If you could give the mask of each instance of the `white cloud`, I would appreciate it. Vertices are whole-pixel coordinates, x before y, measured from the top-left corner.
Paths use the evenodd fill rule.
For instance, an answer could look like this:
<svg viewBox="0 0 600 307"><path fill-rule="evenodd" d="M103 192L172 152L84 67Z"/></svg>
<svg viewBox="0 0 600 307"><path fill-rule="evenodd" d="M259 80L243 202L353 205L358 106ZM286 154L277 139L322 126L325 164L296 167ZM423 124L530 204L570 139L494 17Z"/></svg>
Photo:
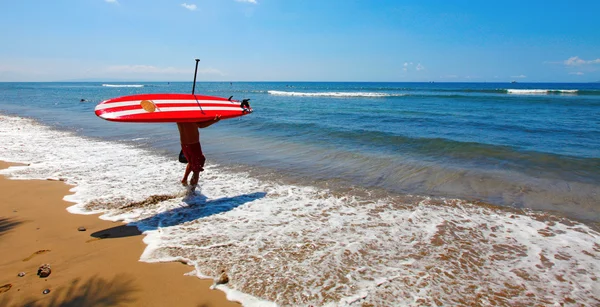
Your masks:
<svg viewBox="0 0 600 307"><path fill-rule="evenodd" d="M564 61L563 64L569 66L578 66L588 64L600 64L600 58L593 60L586 60L582 59L577 56L574 56Z"/></svg>
<svg viewBox="0 0 600 307"><path fill-rule="evenodd" d="M249 3L254 4L258 4L256 0L235 0L236 2Z"/></svg>
<svg viewBox="0 0 600 307"><path fill-rule="evenodd" d="M416 67L416 70L419 71L423 70L426 68L419 63Z"/></svg>
<svg viewBox="0 0 600 307"><path fill-rule="evenodd" d="M184 3L182 4L181 5L181 6L191 11L193 11L197 9L197 6L194 4L190 4Z"/></svg>
<svg viewBox="0 0 600 307"><path fill-rule="evenodd" d="M574 56L564 61L564 64L568 66L572 66L585 64L587 62L576 56Z"/></svg>
<svg viewBox="0 0 600 307"><path fill-rule="evenodd" d="M582 72L571 72L568 74L573 75L584 75L584 73Z"/></svg>
<svg viewBox="0 0 600 307"><path fill-rule="evenodd" d="M522 74L521 75L511 76L511 78L526 78L527 76Z"/></svg>
<svg viewBox="0 0 600 307"><path fill-rule="evenodd" d="M109 3L113 3L118 4L120 3L116 0L105 0L105 2Z"/></svg>

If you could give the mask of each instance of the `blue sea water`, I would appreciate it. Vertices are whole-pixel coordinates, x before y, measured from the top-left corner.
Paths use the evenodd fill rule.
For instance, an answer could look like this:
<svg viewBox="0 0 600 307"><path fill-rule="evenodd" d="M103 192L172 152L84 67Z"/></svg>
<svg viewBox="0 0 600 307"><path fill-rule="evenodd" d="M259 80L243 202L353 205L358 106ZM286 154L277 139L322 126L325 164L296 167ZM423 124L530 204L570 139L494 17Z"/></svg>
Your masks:
<svg viewBox="0 0 600 307"><path fill-rule="evenodd" d="M203 131L202 141L209 160L225 165L250 166L265 173L276 172L296 180L340 182L399 193L455 197L488 202L498 205L557 210L571 217L600 221L600 84L416 83L396 83L222 82L197 84L197 93L224 97L249 98L255 111L252 115L224 122L213 129ZM175 156L179 149L175 125L155 124L124 124L101 121L92 112L97 103L113 97L143 93L183 93L191 91L192 83L162 83L113 84L121 87L108 87L98 83L0 83L0 112L30 117L52 126L76 131L82 135L111 140L128 140ZM538 189L524 198L520 190ZM581 191L570 186L585 184ZM494 186L477 182L494 181Z"/></svg>
<svg viewBox="0 0 600 307"><path fill-rule="evenodd" d="M211 209L181 207L182 202L156 204L156 208L142 208L126 212L117 210L122 199L139 200L151 195L175 193L182 166L177 163L179 140L175 124L132 124L103 121L94 115L94 107L103 100L120 96L145 93L191 93L192 82L86 83L0 83L0 114L5 125L0 130L0 159L28 163L39 171L15 170L15 177L62 176L80 187L73 201L81 205L80 211L100 211L149 231L147 261L185 259L201 268L198 276L215 277L216 268L197 264L211 259L213 265L228 266L233 280L229 288L268 302L284 306L370 303L377 306L420 305L413 295L417 291L426 302L452 304L465 301L455 293L460 289L476 295L470 286L481 283L472 270L485 280L519 278L546 254L570 263L553 266L558 272L528 271L531 278L512 301L492 296L472 303L523 304L570 302L563 294L550 295L543 292L580 291L579 303L597 302L600 295L595 275L600 249L596 225L600 220L600 84L480 83L198 82L196 94L250 99L254 114L223 121L200 132L209 167L201 179L202 197L194 201L217 206ZM488 267L456 272L464 267L463 255L444 272L434 272L423 257L406 250L420 250L432 257L428 262L439 264L438 252L450 255L453 249L471 251L485 260L498 253L498 246L511 245L534 253L521 259L514 254L504 256L514 270L510 273ZM577 258L575 248L562 254L558 236L566 234L566 242L575 238L591 258ZM90 172L68 167L69 162L79 165L87 159L108 172L88 179ZM559 274L572 282L572 288L545 286L542 279ZM512 233L513 239L488 245L500 227L503 234ZM140 181L141 186L123 192L125 183L118 180ZM294 281L295 292L288 289L272 275ZM194 251L182 250L181 236L193 241ZM499 282L480 293L509 291ZM47 134L53 139L28 144L28 139ZM232 248L229 252L206 252L215 246ZM586 266L578 273L565 273L580 265ZM13 121L22 117L35 120L35 125L28 122ZM439 277L420 285L425 275ZM249 260L253 257L270 264L263 266ZM523 214L521 223L513 221L516 213ZM573 220L565 225L555 222L565 218ZM41 160L57 161L51 167ZM431 250L441 239L440 250ZM457 285L449 291L444 283ZM216 220L222 228L211 228ZM115 164L124 171L111 170ZM445 279L449 271L455 278ZM222 229L237 229L233 234Z"/></svg>

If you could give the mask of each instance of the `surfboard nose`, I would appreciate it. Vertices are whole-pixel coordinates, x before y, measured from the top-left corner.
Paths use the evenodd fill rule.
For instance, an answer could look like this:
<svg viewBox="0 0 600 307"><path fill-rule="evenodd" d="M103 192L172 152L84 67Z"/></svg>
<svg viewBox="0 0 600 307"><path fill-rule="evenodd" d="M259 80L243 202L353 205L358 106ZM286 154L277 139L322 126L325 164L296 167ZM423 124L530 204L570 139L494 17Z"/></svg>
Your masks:
<svg viewBox="0 0 600 307"><path fill-rule="evenodd" d="M102 115L103 112L101 110L105 109L102 107L104 106L103 104L109 100L104 100L106 101L103 101L97 105L96 105L94 109L95 115L101 118L105 118Z"/></svg>

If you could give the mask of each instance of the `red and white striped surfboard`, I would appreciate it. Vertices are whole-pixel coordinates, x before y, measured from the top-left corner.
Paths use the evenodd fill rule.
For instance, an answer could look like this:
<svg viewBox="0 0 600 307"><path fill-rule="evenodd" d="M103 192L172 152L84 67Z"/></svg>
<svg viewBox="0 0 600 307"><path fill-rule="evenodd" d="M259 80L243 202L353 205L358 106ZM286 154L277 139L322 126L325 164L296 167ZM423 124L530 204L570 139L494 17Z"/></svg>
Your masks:
<svg viewBox="0 0 600 307"><path fill-rule="evenodd" d="M125 96L107 100L102 102L95 107L95 114L101 118L111 121L126 122L144 122L148 123L163 122L199 122L214 119L218 114L223 119L238 117L251 113L252 111L248 104L242 105L242 102L219 97L185 94L143 94L139 95Z"/></svg>

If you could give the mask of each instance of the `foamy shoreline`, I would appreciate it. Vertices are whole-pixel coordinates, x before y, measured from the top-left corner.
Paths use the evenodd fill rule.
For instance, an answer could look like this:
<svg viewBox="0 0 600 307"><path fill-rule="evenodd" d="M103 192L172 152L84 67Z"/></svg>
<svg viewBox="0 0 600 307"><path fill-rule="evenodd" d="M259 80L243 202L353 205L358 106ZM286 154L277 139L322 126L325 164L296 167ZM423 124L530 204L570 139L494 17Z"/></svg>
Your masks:
<svg viewBox="0 0 600 307"><path fill-rule="evenodd" d="M598 232L576 222L539 213L493 206L461 200L403 196L379 198L367 194L332 193L328 190L253 178L249 174L232 172L210 164L201 177L201 190L192 197L175 197L145 205L139 202L155 195L177 195L182 189L177 181L184 167L172 158L153 154L149 150L116 142L86 139L69 132L54 130L26 119L5 117L6 123L0 126L4 139L2 154L9 160L31 161L31 166L11 171L16 178L31 179L60 178L77 185L69 199L77 203L73 208L90 212L105 212L103 218L130 222L146 232L143 261L170 261L182 259L196 267L195 276L216 276L225 268L230 278L229 287L286 306L354 306L358 304L416 306L423 303L452 305L458 302L473 304L528 305L571 302L590 303L598 298ZM38 147L55 149L51 151L39 151Z"/></svg>
<svg viewBox="0 0 600 307"><path fill-rule="evenodd" d="M119 237L117 231L111 233L118 237L101 239L93 234L116 228L136 233L132 227L103 220L93 215L86 216L67 213L65 209L70 204L61 199L68 194L71 187L61 182L36 180L12 180L0 175L0 213L2 228L0 232L0 254L4 255L0 268L0 285L11 285L9 290L0 294L0 306L20 306L29 303L45 305L50 299L60 304L78 304L82 306L90 306L97 302L109 300L120 306L165 306L177 301L179 306L241 306L236 303L227 300L222 292L209 290L213 280L201 280L184 275L194 268L175 263L150 264L138 261L145 247L141 234ZM37 267L44 262L50 264L52 271L49 277L43 279L36 276ZM0 161L0 169L4 169L12 164ZM17 277L18 272L25 272L25 277ZM49 289L50 293L42 294L43 289ZM87 231L77 231L82 225Z"/></svg>

